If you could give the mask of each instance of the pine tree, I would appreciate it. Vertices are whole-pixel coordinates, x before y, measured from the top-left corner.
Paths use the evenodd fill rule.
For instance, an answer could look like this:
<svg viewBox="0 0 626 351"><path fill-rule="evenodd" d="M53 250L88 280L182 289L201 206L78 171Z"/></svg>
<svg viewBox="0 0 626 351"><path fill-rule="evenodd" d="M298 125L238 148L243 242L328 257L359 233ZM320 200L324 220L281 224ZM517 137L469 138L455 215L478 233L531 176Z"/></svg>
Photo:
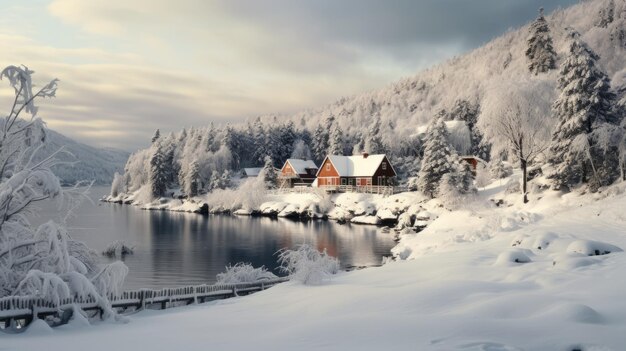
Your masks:
<svg viewBox="0 0 626 351"><path fill-rule="evenodd" d="M217 170L213 170L210 177L208 182L207 189L209 191L213 191L215 190L220 189L221 182L221 178L219 173Z"/></svg>
<svg viewBox="0 0 626 351"><path fill-rule="evenodd" d="M151 140L152 145L153 144L158 140L159 140L160 136L160 130L158 129L157 128Z"/></svg>
<svg viewBox="0 0 626 351"><path fill-rule="evenodd" d="M328 150L328 155L344 155L344 151L345 147L343 131L337 123L335 123L332 130L330 138L330 144Z"/></svg>
<svg viewBox="0 0 626 351"><path fill-rule="evenodd" d="M386 150L383 143L381 138L380 127L381 122L380 115L377 114L374 118L374 121L370 127L368 131L364 145L364 151L373 154L384 154Z"/></svg>
<svg viewBox="0 0 626 351"><path fill-rule="evenodd" d="M209 152L216 152L218 149L215 142L216 133L215 128L213 122L211 122L207 131L205 145L206 143L206 151Z"/></svg>
<svg viewBox="0 0 626 351"><path fill-rule="evenodd" d="M527 40L527 44L528 46L525 54L529 61L529 68L530 72L536 74L543 73L556 68L556 53L554 50L548 24L543 13L543 8L540 8L538 17L531 25L529 30L530 34Z"/></svg>
<svg viewBox="0 0 626 351"><path fill-rule="evenodd" d="M190 197L197 196L201 188L202 188L201 183L199 171L200 168L197 160L193 160L189 167L189 170L187 174L186 185L187 185L186 194Z"/></svg>
<svg viewBox="0 0 626 351"><path fill-rule="evenodd" d="M277 174L272 161L271 157L267 156L265 159L265 163L262 172L262 176L263 174L265 184L267 189L275 189L277 186Z"/></svg>
<svg viewBox="0 0 626 351"><path fill-rule="evenodd" d="M453 170L453 162L454 152L448 142L448 134L444 122L442 118L435 118L428 129L425 144L424 153L420 170L418 174L417 186L420 191L434 199L437 194L437 190L443 175Z"/></svg>
<svg viewBox="0 0 626 351"><path fill-rule="evenodd" d="M329 139L328 130L325 130L323 126L320 123L315 130L313 138L312 150L314 158L317 162L321 162L326 156L329 145L328 142Z"/></svg>
<svg viewBox="0 0 626 351"><path fill-rule="evenodd" d="M609 1L608 5L600 10L598 14L598 19L596 23L597 28L598 27L605 28L614 21L615 13L615 4L613 0Z"/></svg>
<svg viewBox="0 0 626 351"><path fill-rule="evenodd" d="M163 149L161 145L158 145L155 150L150 161L150 177L151 191L153 196L157 198L164 196L165 192L167 188L167 174L165 162Z"/></svg>
<svg viewBox="0 0 626 351"><path fill-rule="evenodd" d="M561 66L558 87L561 93L553 106L553 112L558 122L550 147L550 162L554 167L554 173L549 175L555 188L569 188L581 182L590 182L593 191L600 186L609 184L617 178L617 145L611 145L610 138L607 133L615 131L620 119L612 111L616 96L611 91L608 77L598 66L597 61L599 57L580 39L580 35L572 30L569 34L571 40L568 56Z"/></svg>
<svg viewBox="0 0 626 351"><path fill-rule="evenodd" d="M227 169L225 169L223 173L222 172L220 187L222 189L230 188L232 184L232 179L231 171Z"/></svg>
<svg viewBox="0 0 626 351"><path fill-rule="evenodd" d="M268 155L267 148L267 131L260 118L256 118L252 126L252 142L254 146L253 155L254 164L256 165L264 163L264 158Z"/></svg>

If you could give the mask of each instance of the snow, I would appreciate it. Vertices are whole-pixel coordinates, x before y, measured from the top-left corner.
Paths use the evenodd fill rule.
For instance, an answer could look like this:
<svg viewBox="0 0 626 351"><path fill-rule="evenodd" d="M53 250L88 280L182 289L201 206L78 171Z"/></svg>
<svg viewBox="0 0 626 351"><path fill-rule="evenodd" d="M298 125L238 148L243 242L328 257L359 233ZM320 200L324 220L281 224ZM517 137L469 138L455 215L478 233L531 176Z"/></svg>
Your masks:
<svg viewBox="0 0 626 351"><path fill-rule="evenodd" d="M257 177L263 168L261 167L257 168L244 168L245 175L249 177Z"/></svg>
<svg viewBox="0 0 626 351"><path fill-rule="evenodd" d="M400 194L387 198L375 198L359 194L341 194L334 200L343 206L368 201L379 206L407 208L404 213L431 223L418 234L403 234L394 252L402 260L388 261L381 267L336 274L332 280L313 286L289 282L250 296L163 311L146 311L131 315L129 324L99 323L91 328L80 328L70 325L54 329L52 333L31 338L24 335L3 335L3 347L10 349L38 349L44 345L51 350L108 350L112 339L120 350L147 349L172 349L199 350L212 349L305 350L377 350L388 348L431 350L571 350L576 347L586 350L623 350L623 326L626 314L626 302L623 298L626 274L626 255L618 249L626 246L626 216L626 184L619 184L599 194L570 193L565 195L549 190L530 195L530 204L523 205L519 194L505 195L506 187L498 181L485 187L465 209L452 212L441 208L437 200L419 203L415 194ZM498 207L492 204L491 198L502 198L509 205ZM596 250L612 252L598 256L585 256ZM283 200L296 201L297 195L282 196ZM136 338L149 333L150 338Z"/></svg>
<svg viewBox="0 0 626 351"><path fill-rule="evenodd" d="M366 177L373 176L386 156L383 153L378 155L369 155L366 157L363 155L346 156L330 155L328 157L338 173L342 177Z"/></svg>
<svg viewBox="0 0 626 351"><path fill-rule="evenodd" d="M318 168L314 161L310 160L295 159L291 158L285 162L289 163L295 172L300 175L307 175L309 174L307 170L310 169L317 171Z"/></svg>

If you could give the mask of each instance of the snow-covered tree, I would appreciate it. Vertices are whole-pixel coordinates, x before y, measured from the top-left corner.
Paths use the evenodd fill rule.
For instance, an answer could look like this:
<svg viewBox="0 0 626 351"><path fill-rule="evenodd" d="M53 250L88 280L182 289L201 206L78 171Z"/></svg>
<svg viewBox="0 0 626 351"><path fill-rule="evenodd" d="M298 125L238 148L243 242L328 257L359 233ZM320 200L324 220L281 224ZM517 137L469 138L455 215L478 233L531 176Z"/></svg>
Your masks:
<svg viewBox="0 0 626 351"><path fill-rule="evenodd" d="M165 157L163 148L161 144L156 146L156 147L152 156L150 160L150 187L152 196L157 198L164 196L167 189L168 181L168 175L167 166L165 162Z"/></svg>
<svg viewBox="0 0 626 351"><path fill-rule="evenodd" d="M424 148L424 156L423 156L420 170L418 174L417 185L418 189L432 198L436 197L440 182L443 175L453 170L453 159L456 155L448 142L447 131L443 119L439 118L434 118L428 128Z"/></svg>
<svg viewBox="0 0 626 351"><path fill-rule="evenodd" d="M197 196L199 192L202 187L202 183L200 177L200 167L197 160L193 160L186 175L187 177L185 183L186 187L184 190L185 194L190 197Z"/></svg>
<svg viewBox="0 0 626 351"><path fill-rule="evenodd" d="M214 190L222 188L221 187L221 177L217 170L214 170L210 178L208 188L210 191Z"/></svg>
<svg viewBox="0 0 626 351"><path fill-rule="evenodd" d="M312 156L309 148L303 139L299 139L294 142L293 150L291 155L290 158L301 159L306 160L310 160Z"/></svg>
<svg viewBox="0 0 626 351"><path fill-rule="evenodd" d="M325 125L319 124L315 130L313 137L313 144L312 151L316 161L320 162L326 157L329 147L330 132L334 123L335 118L331 114L325 121Z"/></svg>
<svg viewBox="0 0 626 351"><path fill-rule="evenodd" d="M158 129L157 128L151 140L152 145L153 144L158 140L160 139L160 130Z"/></svg>
<svg viewBox="0 0 626 351"><path fill-rule="evenodd" d="M111 186L110 196L115 197L124 192L124 180L122 175L121 175L117 172L115 172Z"/></svg>
<svg viewBox="0 0 626 351"><path fill-rule="evenodd" d="M527 49L525 53L529 61L529 70L536 75L556 68L556 53L554 50L548 24L543 13L543 7L539 11L539 16L531 25L529 29L530 34L527 40Z"/></svg>
<svg viewBox="0 0 626 351"><path fill-rule="evenodd" d="M386 153L386 149L383 143L381 136L381 125L380 115L376 115L374 118L374 121L371 125L366 136L364 146L364 151L370 154L382 154Z"/></svg>
<svg viewBox="0 0 626 351"><path fill-rule="evenodd" d="M263 177L265 185L267 189L276 189L278 181L278 176L271 157L267 156L265 159L265 163L263 168L259 176Z"/></svg>
<svg viewBox="0 0 626 351"><path fill-rule="evenodd" d="M596 23L596 27L606 28L614 21L615 15L615 4L614 0L610 0L606 7L601 8L598 13L598 17Z"/></svg>
<svg viewBox="0 0 626 351"><path fill-rule="evenodd" d="M38 296L57 304L61 299L76 296L84 298L93 297L108 316L114 314L107 300L108 294L119 293L128 269L122 262L101 266L94 252L83 243L72 239L63 225L49 221L35 228L28 221L36 204L49 199L69 199L70 209L75 207L85 192L77 187L67 191L61 188L58 178L51 172L50 167L58 163L56 158L62 150L39 162L33 161L40 149L53 146L46 143L44 124L36 115L38 110L35 103L38 99L54 97L57 89L56 79L34 92L31 77L33 72L26 67L8 66L0 74L0 79L6 79L15 90L13 106L7 115L0 123L0 297L13 295ZM22 113L30 114L32 118L22 119ZM24 141L30 139L29 144Z"/></svg>
<svg viewBox="0 0 626 351"><path fill-rule="evenodd" d="M508 151L510 155L519 161L523 176L523 182L522 191L525 203L527 200L527 170L529 165L546 150L549 144L549 132L554 124L548 113L550 109L546 98L551 92L546 85L520 81L520 82L500 84L493 88L485 98L483 102L482 117L478 123L487 138L492 141L496 151Z"/></svg>
<svg viewBox="0 0 626 351"><path fill-rule="evenodd" d="M330 136L329 147L327 151L329 155L344 155L345 144L344 141L344 135L342 130L339 125L335 122Z"/></svg>
<svg viewBox="0 0 626 351"><path fill-rule="evenodd" d="M232 174L230 170L226 169L225 169L223 173L222 172L220 187L222 189L230 188L232 184Z"/></svg>
<svg viewBox="0 0 626 351"><path fill-rule="evenodd" d="M611 184L619 175L617 143L613 140L619 132L620 117L614 114L615 95L610 89L608 77L600 68L597 62L599 58L581 39L577 31L569 30L570 42L568 55L561 65L558 83L559 96L553 106L554 116L558 120L550 148L550 162L554 167L554 172L549 175L555 188L570 188L582 182L590 183L592 191L603 185Z"/></svg>
<svg viewBox="0 0 626 351"><path fill-rule="evenodd" d="M513 170L511 166L507 164L503 161L499 159L492 160L490 164L489 171L490 174L493 179L502 179L507 177L511 175Z"/></svg>

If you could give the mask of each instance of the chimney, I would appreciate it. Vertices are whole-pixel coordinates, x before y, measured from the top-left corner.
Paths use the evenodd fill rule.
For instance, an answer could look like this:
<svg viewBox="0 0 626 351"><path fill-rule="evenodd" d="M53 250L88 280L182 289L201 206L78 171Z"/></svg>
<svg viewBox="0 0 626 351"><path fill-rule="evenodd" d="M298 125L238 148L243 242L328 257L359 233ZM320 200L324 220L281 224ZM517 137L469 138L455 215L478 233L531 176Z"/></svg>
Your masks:
<svg viewBox="0 0 626 351"><path fill-rule="evenodd" d="M370 155L366 152L363 152L362 155L364 159L368 157Z"/></svg>

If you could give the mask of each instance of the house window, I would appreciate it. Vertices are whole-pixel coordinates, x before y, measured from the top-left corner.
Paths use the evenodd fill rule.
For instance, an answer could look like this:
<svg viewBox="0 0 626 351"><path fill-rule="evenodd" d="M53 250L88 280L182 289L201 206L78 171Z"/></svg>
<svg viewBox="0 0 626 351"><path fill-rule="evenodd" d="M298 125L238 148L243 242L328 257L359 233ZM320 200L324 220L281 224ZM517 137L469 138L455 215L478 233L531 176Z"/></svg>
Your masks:
<svg viewBox="0 0 626 351"><path fill-rule="evenodd" d="M372 180L371 178L367 178L366 184L369 186L373 185L372 184Z"/></svg>
<svg viewBox="0 0 626 351"><path fill-rule="evenodd" d="M387 169L387 165L386 162L383 162L382 165L382 170L386 170Z"/></svg>
<svg viewBox="0 0 626 351"><path fill-rule="evenodd" d="M326 165L326 170L329 171L330 171L330 165L328 162Z"/></svg>

